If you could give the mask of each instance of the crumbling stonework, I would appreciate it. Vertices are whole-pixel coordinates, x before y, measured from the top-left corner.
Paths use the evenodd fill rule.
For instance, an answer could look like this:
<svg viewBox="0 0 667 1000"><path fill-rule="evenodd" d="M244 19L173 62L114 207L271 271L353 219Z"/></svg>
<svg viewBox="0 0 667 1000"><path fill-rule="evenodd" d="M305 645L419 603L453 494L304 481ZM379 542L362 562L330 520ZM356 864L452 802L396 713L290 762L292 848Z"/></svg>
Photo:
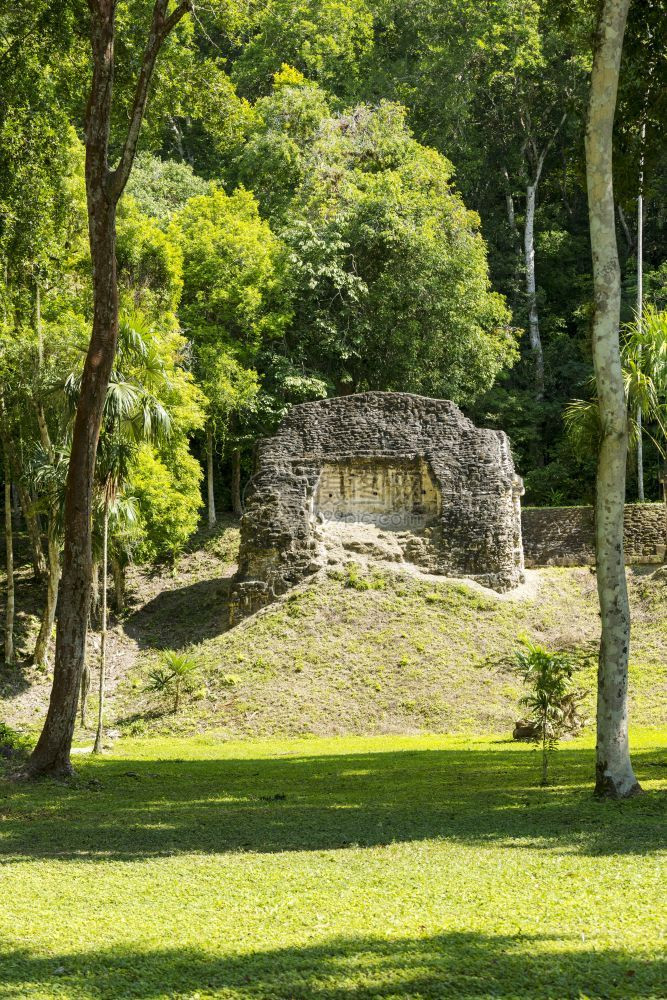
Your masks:
<svg viewBox="0 0 667 1000"><path fill-rule="evenodd" d="M524 579L519 496L523 486L514 469L507 438L503 432L476 428L452 402L401 393L371 392L300 404L291 409L274 437L258 442L256 466L242 523L239 567L232 589L232 617L251 612L323 567L355 558L353 553L380 543L391 560L417 563L432 572L468 577L501 591L515 587ZM370 540L359 539L367 525Z"/></svg>
<svg viewBox="0 0 667 1000"><path fill-rule="evenodd" d="M590 506L571 507L522 508L522 531L526 566L570 566L595 564L595 526L594 509ZM663 503L626 504L624 515L624 548L626 564L658 564L664 562L667 554L667 506Z"/></svg>

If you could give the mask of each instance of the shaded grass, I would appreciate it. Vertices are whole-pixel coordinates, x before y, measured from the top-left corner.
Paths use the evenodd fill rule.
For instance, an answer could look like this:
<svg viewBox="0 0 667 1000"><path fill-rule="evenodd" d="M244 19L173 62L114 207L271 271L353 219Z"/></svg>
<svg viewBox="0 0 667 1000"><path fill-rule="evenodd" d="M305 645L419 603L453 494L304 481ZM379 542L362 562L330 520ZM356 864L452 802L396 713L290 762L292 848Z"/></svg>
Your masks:
<svg viewBox="0 0 667 1000"><path fill-rule="evenodd" d="M224 743L213 738L123 741L112 756L82 761L74 784L0 785L1 997L125 998L200 997L346 1000L350 998L531 997L663 997L665 968L661 961L662 869L667 759L656 732L635 733L635 763L640 780L653 793L625 803L594 803L590 794L594 756L590 741L576 740L557 753L553 788L538 788L538 755L528 746L464 737L393 737Z"/></svg>

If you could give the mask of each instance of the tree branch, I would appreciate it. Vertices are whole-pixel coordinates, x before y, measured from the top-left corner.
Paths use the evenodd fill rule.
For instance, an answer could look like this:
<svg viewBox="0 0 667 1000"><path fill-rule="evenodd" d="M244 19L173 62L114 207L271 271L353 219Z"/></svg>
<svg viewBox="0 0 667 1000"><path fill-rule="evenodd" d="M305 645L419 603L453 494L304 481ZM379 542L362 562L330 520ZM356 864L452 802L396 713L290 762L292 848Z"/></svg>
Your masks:
<svg viewBox="0 0 667 1000"><path fill-rule="evenodd" d="M150 31L135 92L129 127L118 166L111 172L110 181L112 194L116 200L120 197L128 180L135 156L142 121L144 116L148 95L157 57L164 42L174 28L186 14L194 10L194 0L184 0L167 16L168 0L155 0Z"/></svg>
<svg viewBox="0 0 667 1000"><path fill-rule="evenodd" d="M559 132L566 120L569 113L566 110L563 114L561 119L549 140L541 152L538 159L534 183L536 186L540 178L545 159Z"/></svg>

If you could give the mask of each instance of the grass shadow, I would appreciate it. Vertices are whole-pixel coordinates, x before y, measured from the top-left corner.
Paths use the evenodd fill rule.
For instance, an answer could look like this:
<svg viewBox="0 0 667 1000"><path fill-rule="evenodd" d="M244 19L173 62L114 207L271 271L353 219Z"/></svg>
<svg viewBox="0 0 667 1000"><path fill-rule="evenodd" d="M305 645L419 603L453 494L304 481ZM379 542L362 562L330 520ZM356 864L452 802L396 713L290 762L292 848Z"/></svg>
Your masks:
<svg viewBox="0 0 667 1000"><path fill-rule="evenodd" d="M73 1000L122 1000L129 997L151 1000L166 997L216 996L249 1000L367 1000L373 998L427 1000L454 997L480 1000L489 996L509 1000L563 1000L567 998L655 998L661 995L667 972L666 961L629 954L620 950L595 950L571 939L534 936L487 935L470 932L452 932L429 936L386 938L337 938L301 947L257 949L245 954L222 954L195 948L167 948L147 952L129 948L60 954L49 958L35 957L25 950L0 954L0 997L29 997L38 991L40 996L65 996Z"/></svg>
<svg viewBox="0 0 667 1000"><path fill-rule="evenodd" d="M650 853L663 846L667 796L659 792L622 803L595 803L591 797L593 751L577 748L559 750L554 788L538 788L538 757L530 747L490 750L444 749L242 759L225 758L176 760L85 759L74 786L57 786L49 782L25 786L0 786L2 822L0 826L0 856L9 861L39 858L130 860L185 853L316 851L435 839L478 845L497 844L511 849L542 848L589 855ZM650 751L636 753L634 760L639 780L660 779L667 771L664 752Z"/></svg>
<svg viewBox="0 0 667 1000"><path fill-rule="evenodd" d="M188 586L164 591L136 611L128 615L123 622L123 630L143 649L180 649L217 636L228 629L228 601L231 576L203 580Z"/></svg>

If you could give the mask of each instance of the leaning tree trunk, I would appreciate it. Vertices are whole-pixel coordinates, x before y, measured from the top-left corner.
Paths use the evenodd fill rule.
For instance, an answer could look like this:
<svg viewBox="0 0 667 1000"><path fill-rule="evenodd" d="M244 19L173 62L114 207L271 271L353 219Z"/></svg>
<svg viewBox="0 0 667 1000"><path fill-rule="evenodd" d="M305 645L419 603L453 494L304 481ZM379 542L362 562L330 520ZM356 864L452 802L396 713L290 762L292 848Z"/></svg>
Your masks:
<svg viewBox="0 0 667 1000"><path fill-rule="evenodd" d="M209 422L206 432L207 477L208 522L210 528L216 525L216 516L214 486L214 463L213 436L212 428Z"/></svg>
<svg viewBox="0 0 667 1000"><path fill-rule="evenodd" d="M243 509L241 495L241 452L240 448L234 448L231 457L232 464L231 493L233 513L238 517L242 517Z"/></svg>
<svg viewBox="0 0 667 1000"><path fill-rule="evenodd" d="M39 633L35 644L34 659L35 665L42 667L47 666L49 646L54 626L60 578L60 549L55 524L55 512L51 512L47 538L48 556L47 593Z"/></svg>
<svg viewBox="0 0 667 1000"><path fill-rule="evenodd" d="M602 431L596 485L596 533L597 577L602 629L598 671L596 774L596 794L622 799L639 791L629 756L627 703L630 618L624 562L623 529L628 435L626 402L621 365L619 338L621 283L615 231L612 162L613 128L623 37L630 0L606 0L602 5L594 54L586 132L586 167L594 286L593 353Z"/></svg>
<svg viewBox="0 0 667 1000"><path fill-rule="evenodd" d="M4 473L5 481L4 487L5 521L6 571L7 582L6 587L6 601L4 647L4 655L5 665L10 665L14 663L14 637L15 595L13 553L13 535L11 497L11 475L9 459L5 449Z"/></svg>
<svg viewBox="0 0 667 1000"><path fill-rule="evenodd" d="M149 34L139 74L127 132L118 164L112 171L109 166L109 144L113 91L116 0L88 0L91 15L92 81L86 116L86 184L89 238L92 264L93 310L92 334L84 366L72 439L66 487L64 518L64 550L53 684L45 725L27 766L26 775L71 773L70 753L86 651L92 565L91 551L92 511L95 462L104 404L118 339L118 291L116 267L116 207L131 172L155 64L160 48L172 29L193 6L192 0L184 0L168 15L169 0L155 0Z"/></svg>
<svg viewBox="0 0 667 1000"><path fill-rule="evenodd" d="M103 546L102 569L102 615L100 645L99 690L97 729L93 750L94 753L101 753L103 736L103 719L106 676L106 651L108 596L108 540L109 500L108 493L105 493L103 520Z"/></svg>

